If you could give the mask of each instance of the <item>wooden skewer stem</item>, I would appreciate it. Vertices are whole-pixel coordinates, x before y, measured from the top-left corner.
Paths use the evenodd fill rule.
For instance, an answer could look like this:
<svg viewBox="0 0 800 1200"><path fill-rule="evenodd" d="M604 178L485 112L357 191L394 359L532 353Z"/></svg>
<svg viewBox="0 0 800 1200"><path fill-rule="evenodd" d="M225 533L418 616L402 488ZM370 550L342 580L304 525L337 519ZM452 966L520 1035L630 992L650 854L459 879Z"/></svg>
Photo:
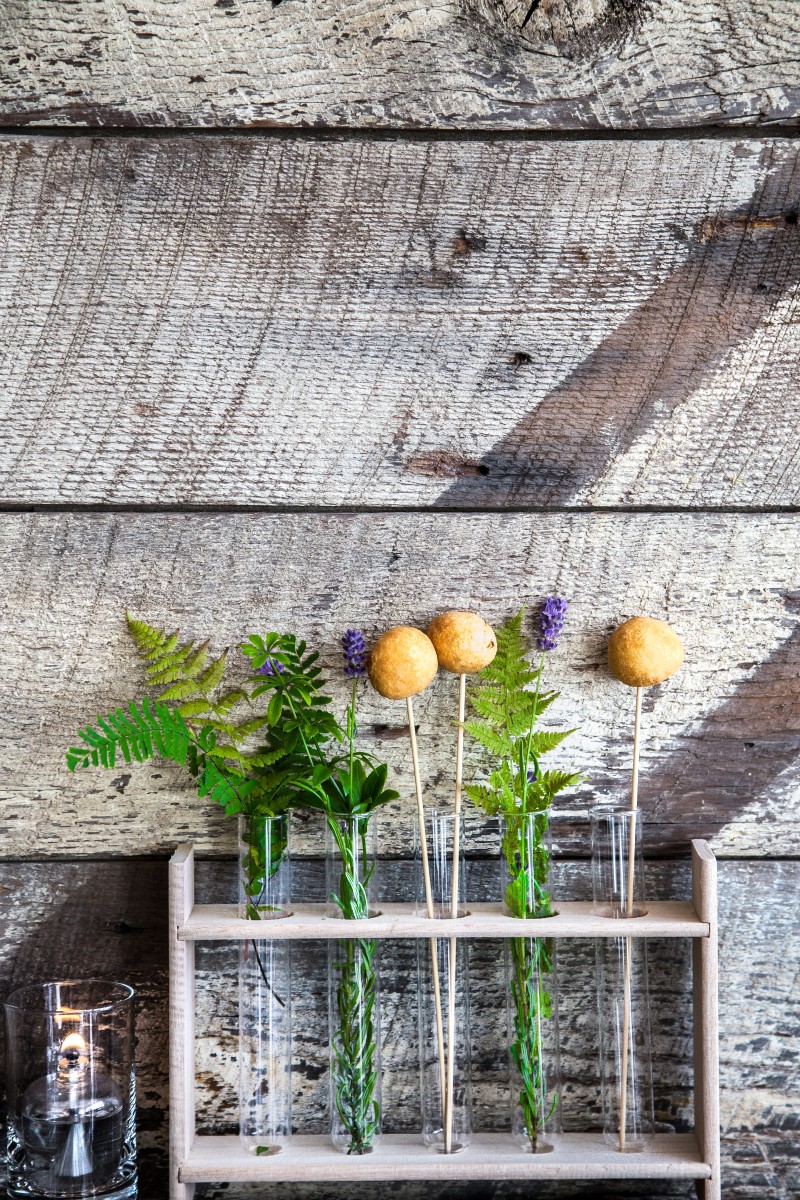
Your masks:
<svg viewBox="0 0 800 1200"><path fill-rule="evenodd" d="M451 915L454 919L458 917L460 849L460 823L463 773L463 751L466 693L466 675L462 672L459 677L458 723L456 755L455 805L454 810ZM448 1005L447 1097L446 1108L445 1152L450 1153L452 1148L454 1092L455 1020L455 997L457 954L457 939L451 937L449 950Z"/></svg>
<svg viewBox="0 0 800 1200"><path fill-rule="evenodd" d="M429 919L434 919L434 911L427 846L427 838L417 742L412 698L408 697L407 706L414 777L420 835L420 850L423 867L423 874L427 914ZM431 937L430 944L432 979L434 992L440 1091L443 1118L446 1106L446 1078L441 991L438 964L437 939Z"/></svg>
<svg viewBox="0 0 800 1200"><path fill-rule="evenodd" d="M636 828L638 805L638 783L642 688L638 687L636 691L633 757L631 784L631 817L629 834L626 907L626 916L632 917L634 892ZM621 1054L620 1111L619 1146L621 1151L625 1151L626 1141L628 1061L628 1046L631 1022L631 974L632 940L628 937L625 946L624 995L623 1028Z"/></svg>
<svg viewBox="0 0 800 1200"><path fill-rule="evenodd" d="M460 674L459 680L458 723L456 757L455 803L454 812L453 855L451 913L453 918L458 917L459 877L460 855L460 827L463 769L463 751L466 693L466 674Z"/></svg>

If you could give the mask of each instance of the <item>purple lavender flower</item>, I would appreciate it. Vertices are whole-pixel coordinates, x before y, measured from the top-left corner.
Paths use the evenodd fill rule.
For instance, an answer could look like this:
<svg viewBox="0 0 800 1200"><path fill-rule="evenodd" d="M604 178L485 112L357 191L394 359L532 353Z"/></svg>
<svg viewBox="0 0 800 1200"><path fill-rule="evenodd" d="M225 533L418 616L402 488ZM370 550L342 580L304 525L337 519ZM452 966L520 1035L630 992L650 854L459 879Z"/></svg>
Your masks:
<svg viewBox="0 0 800 1200"><path fill-rule="evenodd" d="M272 676L285 673L285 666L277 660L268 657L263 665L259 668L255 669L254 674L261 676Z"/></svg>
<svg viewBox="0 0 800 1200"><path fill-rule="evenodd" d="M344 673L351 678L356 678L362 676L366 673L366 662L367 648L363 633L355 629L349 629L341 640L344 662Z"/></svg>
<svg viewBox="0 0 800 1200"><path fill-rule="evenodd" d="M537 640L537 647L545 653L554 650L557 646L559 637L562 632L568 607L567 601L557 597L548 597L541 606L539 617L539 628L540 634Z"/></svg>
<svg viewBox="0 0 800 1200"><path fill-rule="evenodd" d="M530 765L527 770L527 779L529 783L535 782L537 778L537 771L534 765Z"/></svg>

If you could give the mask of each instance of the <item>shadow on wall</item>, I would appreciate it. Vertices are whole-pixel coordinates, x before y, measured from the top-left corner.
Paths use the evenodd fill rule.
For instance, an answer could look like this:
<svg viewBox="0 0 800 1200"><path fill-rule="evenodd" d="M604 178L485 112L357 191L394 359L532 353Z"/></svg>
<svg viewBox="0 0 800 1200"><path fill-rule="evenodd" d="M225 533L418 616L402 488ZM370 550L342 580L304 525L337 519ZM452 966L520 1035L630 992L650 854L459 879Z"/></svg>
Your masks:
<svg viewBox="0 0 800 1200"><path fill-rule="evenodd" d="M453 483L437 500L447 508L503 507L507 504L553 505L579 502L611 463L650 428L668 421L674 410L694 393L730 350L742 344L764 321L778 302L800 281L800 227L797 220L800 197L800 159L769 171L761 189L746 207L718 215L695 230L686 260L510 433L483 456L478 467Z"/></svg>
<svg viewBox="0 0 800 1200"><path fill-rule="evenodd" d="M790 161L767 173L763 185L746 206L719 214L696 229L685 262L509 434L440 496L438 503L448 508L579 503L615 458L626 451L643 433L667 421L677 406L689 399L730 350L743 343L765 320L778 301L800 282L800 163ZM713 837L770 786L800 753L800 628L796 628L773 654L764 659L718 710L686 735L668 758L643 761L643 800L650 803L660 854L684 853L688 837ZM800 610L800 599L795 595L786 598L787 608Z"/></svg>

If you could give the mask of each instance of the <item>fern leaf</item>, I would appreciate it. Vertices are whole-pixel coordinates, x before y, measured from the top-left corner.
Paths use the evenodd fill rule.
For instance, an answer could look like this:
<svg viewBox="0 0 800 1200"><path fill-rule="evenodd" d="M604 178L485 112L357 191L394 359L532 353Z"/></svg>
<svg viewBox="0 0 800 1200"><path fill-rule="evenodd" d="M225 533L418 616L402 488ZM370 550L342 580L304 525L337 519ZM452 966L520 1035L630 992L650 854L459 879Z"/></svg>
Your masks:
<svg viewBox="0 0 800 1200"><path fill-rule="evenodd" d="M488 721L465 722L465 730L477 741L493 754L498 757L511 752L511 742L502 729L496 729Z"/></svg>
<svg viewBox="0 0 800 1200"><path fill-rule="evenodd" d="M584 777L582 773L575 773L554 770L543 773L538 783L547 794L551 798L561 791L569 787L575 786L581 782Z"/></svg>
<svg viewBox="0 0 800 1200"><path fill-rule="evenodd" d="M208 659L208 648L209 644L207 640L199 646L185 666L185 674L187 678L194 679L198 676L203 669Z"/></svg>
<svg viewBox="0 0 800 1200"><path fill-rule="evenodd" d="M192 640L179 645L179 631L170 634L128 614L127 619L128 629L146 666L146 681L154 687L165 688L158 696L158 702L164 704L178 703L185 719L192 721L197 717L211 714L224 718L239 701L248 699L247 694L240 689L229 690L219 700L215 700L214 693L223 679L227 662L227 651L209 664L208 642L197 644Z"/></svg>
<svg viewBox="0 0 800 1200"><path fill-rule="evenodd" d="M241 689L237 688L230 690L215 700L214 706L217 712L224 714L230 711L237 703L248 699L247 693Z"/></svg>
<svg viewBox="0 0 800 1200"><path fill-rule="evenodd" d="M252 735L262 730L270 723L266 715L262 715L251 719L235 726L237 738L243 739Z"/></svg>
<svg viewBox="0 0 800 1200"><path fill-rule="evenodd" d="M555 794L579 781L581 776L565 772L549 772L539 775L538 757L558 747L573 731L535 730L538 719L558 697L558 692L540 690L544 656L540 657L538 667L532 666L528 659L531 649L522 629L523 609L497 630L497 653L492 663L478 674L476 685L470 689L471 706L479 719L465 723L465 728L497 764L486 781L468 786L467 793L486 813L527 811L538 811L548 806Z"/></svg>
<svg viewBox="0 0 800 1200"><path fill-rule="evenodd" d="M227 650L216 660L211 665L196 681L198 686L206 692L211 691L218 686L224 675L227 663Z"/></svg>
<svg viewBox="0 0 800 1200"><path fill-rule="evenodd" d="M174 651L161 655L145 670L148 683L154 686L158 686L172 682L176 679L186 677L185 663L191 657L194 647L194 643L190 642Z"/></svg>
<svg viewBox="0 0 800 1200"><path fill-rule="evenodd" d="M533 751L537 756L553 750L572 734L577 730L573 728L562 731L540 731L535 733L532 740L532 747Z"/></svg>
<svg viewBox="0 0 800 1200"><path fill-rule="evenodd" d="M474 804L482 809L489 815L495 815L498 810L498 802L495 793L487 787L483 785L471 784L464 785L464 791Z"/></svg>
<svg viewBox="0 0 800 1200"><path fill-rule="evenodd" d="M226 759L244 766L248 761L245 755L234 746L223 743L218 743L213 748L208 751L209 756L216 759Z"/></svg>
<svg viewBox="0 0 800 1200"><path fill-rule="evenodd" d="M146 660L165 652L165 647L169 644L168 654L178 643L178 631L169 636L162 630L151 626L147 623L134 617L131 613L127 611L126 618L128 630L136 645L141 657Z"/></svg>
<svg viewBox="0 0 800 1200"><path fill-rule="evenodd" d="M182 679L175 683L165 691L159 694L158 701L162 703L187 700L197 695L197 688L194 681Z"/></svg>
<svg viewBox="0 0 800 1200"><path fill-rule="evenodd" d="M210 711L210 705L207 700L202 699L184 702L177 710L185 719L208 714Z"/></svg>
<svg viewBox="0 0 800 1200"><path fill-rule="evenodd" d="M255 768L267 768L287 757L287 752L283 747L273 750L264 750L251 753L245 755L245 759L248 764Z"/></svg>

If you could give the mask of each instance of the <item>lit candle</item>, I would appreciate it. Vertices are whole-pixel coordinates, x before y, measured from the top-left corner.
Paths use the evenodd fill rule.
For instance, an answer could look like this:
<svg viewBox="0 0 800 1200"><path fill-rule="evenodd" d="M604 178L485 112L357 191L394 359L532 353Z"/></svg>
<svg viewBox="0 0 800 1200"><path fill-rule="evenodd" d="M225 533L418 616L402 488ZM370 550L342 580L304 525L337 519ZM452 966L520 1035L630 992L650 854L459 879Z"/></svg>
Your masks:
<svg viewBox="0 0 800 1200"><path fill-rule="evenodd" d="M119 1200L136 1195L135 1112L132 988L95 979L48 984L22 989L5 1002L8 1062L9 1130L9 1195L63 1198L105 1196Z"/></svg>
<svg viewBox="0 0 800 1200"><path fill-rule="evenodd" d="M92 1154L89 1133L90 1127L85 1118L87 1113L91 1111L91 1087L88 1088L90 1060L86 1040L78 1033L70 1033L60 1045L56 1077L56 1091L62 1094L66 1089L69 1126L67 1137L57 1159L55 1170L57 1177L75 1178L92 1174Z"/></svg>

